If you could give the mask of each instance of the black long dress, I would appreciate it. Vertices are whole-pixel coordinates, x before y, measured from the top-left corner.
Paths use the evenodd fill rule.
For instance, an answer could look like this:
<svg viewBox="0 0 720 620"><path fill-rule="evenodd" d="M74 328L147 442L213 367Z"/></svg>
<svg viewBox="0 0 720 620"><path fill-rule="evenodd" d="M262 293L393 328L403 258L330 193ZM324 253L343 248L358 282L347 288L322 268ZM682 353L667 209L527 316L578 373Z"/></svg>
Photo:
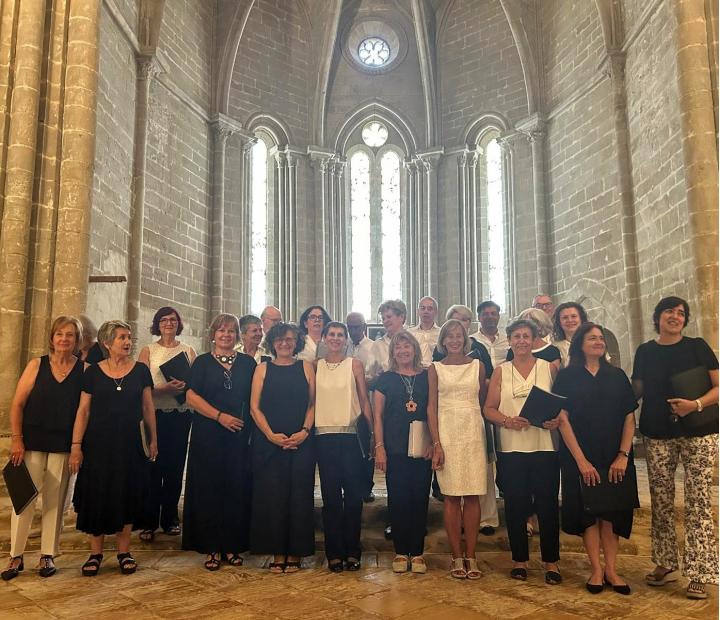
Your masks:
<svg viewBox="0 0 720 620"><path fill-rule="evenodd" d="M249 510L248 505L247 454L251 427L249 411L250 388L256 364L251 357L244 355L237 356L229 372L230 380L225 377L225 368L208 352L197 357L192 366L188 387L218 410L244 420L243 430L236 432L230 431L213 419L194 412L188 459L183 519L183 533L182 548L207 554L215 552L240 553L248 549Z"/></svg>
<svg viewBox="0 0 720 620"><path fill-rule="evenodd" d="M82 442L83 460L76 483L73 501L77 515L77 529L93 535L114 534L130 523L136 530L143 515L144 502L149 488L149 463L143 451L139 425L142 418L143 389L154 386L149 370L145 364L137 363L122 380L109 377L96 365L89 366L85 372L82 391L92 396L87 428Z"/></svg>
<svg viewBox="0 0 720 620"><path fill-rule="evenodd" d="M587 460L602 474L606 474L618 454L626 416L636 409L638 405L627 377L621 369L603 363L594 377L584 366L571 366L560 371L553 385L553 392L568 397L567 409L570 423L579 444ZM633 510L627 510L590 514L584 511L580 486L580 474L574 459L565 444L561 442L560 453L562 488L562 503L561 518L563 532L581 536L585 529L595 524L597 518L612 522L614 533L628 539L632 530ZM625 476L626 482L633 485L637 494L636 472L631 451ZM636 507L640 506L636 499Z"/></svg>
<svg viewBox="0 0 720 620"><path fill-rule="evenodd" d="M314 554L314 523L313 519L315 456L312 436L307 437L296 450L284 450L269 441L261 431L256 428L252 443L253 495L251 539L251 549L253 553L299 556L308 556ZM288 366L282 366L268 361L260 402L260 408L273 432L290 435L302 430L309 400L309 389L302 360Z"/></svg>

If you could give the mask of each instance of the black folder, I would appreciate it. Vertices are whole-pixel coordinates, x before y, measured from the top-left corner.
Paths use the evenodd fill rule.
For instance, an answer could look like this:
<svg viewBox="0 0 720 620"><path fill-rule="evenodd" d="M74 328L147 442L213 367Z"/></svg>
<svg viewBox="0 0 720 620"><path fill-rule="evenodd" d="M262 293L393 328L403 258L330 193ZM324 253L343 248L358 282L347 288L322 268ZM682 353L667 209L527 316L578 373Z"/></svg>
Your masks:
<svg viewBox="0 0 720 620"><path fill-rule="evenodd" d="M671 398L680 398L693 401L700 398L712 388L712 384L708 370L705 366L698 366L674 375L670 377ZM701 431L710 428L717 427L718 413L718 404L706 406L702 412L693 412L683 416L673 416L673 420L679 422L683 428L689 431L697 430Z"/></svg>
<svg viewBox="0 0 720 620"><path fill-rule="evenodd" d="M356 421L356 431L359 445L364 460L370 460L372 457L371 441L372 435L372 431L368 422L364 415L361 412Z"/></svg>
<svg viewBox="0 0 720 620"><path fill-rule="evenodd" d="M519 415L528 420L531 425L542 428L543 423L556 417L562 409L566 406L567 398L544 390L533 385Z"/></svg>
<svg viewBox="0 0 720 620"><path fill-rule="evenodd" d="M590 514L601 514L610 512L631 510L639 507L636 475L633 470L628 469L621 482L617 483L610 482L608 478L608 472L599 471L601 482L593 486L585 485L581 475L579 479L584 511Z"/></svg>
<svg viewBox="0 0 720 620"><path fill-rule="evenodd" d="M10 462L3 468L3 477L15 512L18 516L38 494L37 488L33 482L26 465L24 461L16 466Z"/></svg>
<svg viewBox="0 0 720 620"><path fill-rule="evenodd" d="M183 351L166 362L160 365L160 369L167 381L174 379L187 383L190 375L190 361L187 352ZM179 404L185 403L186 397L184 393L175 395L175 398Z"/></svg>

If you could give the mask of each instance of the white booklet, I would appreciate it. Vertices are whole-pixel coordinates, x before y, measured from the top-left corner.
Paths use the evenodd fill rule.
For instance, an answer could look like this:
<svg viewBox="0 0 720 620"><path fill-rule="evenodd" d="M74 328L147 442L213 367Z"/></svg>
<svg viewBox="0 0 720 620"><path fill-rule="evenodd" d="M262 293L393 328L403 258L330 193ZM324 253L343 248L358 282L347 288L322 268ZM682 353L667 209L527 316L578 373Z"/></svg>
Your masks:
<svg viewBox="0 0 720 620"><path fill-rule="evenodd" d="M431 438L427 422L416 420L410 423L408 441L408 457L415 458L424 458L431 444Z"/></svg>

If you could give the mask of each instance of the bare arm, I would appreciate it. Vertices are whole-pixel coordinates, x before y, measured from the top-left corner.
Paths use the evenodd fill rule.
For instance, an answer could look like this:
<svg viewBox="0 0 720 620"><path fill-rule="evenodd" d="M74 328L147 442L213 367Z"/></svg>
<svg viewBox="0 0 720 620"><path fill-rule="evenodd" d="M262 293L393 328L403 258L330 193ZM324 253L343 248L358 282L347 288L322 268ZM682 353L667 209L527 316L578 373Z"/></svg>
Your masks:
<svg viewBox="0 0 720 620"><path fill-rule="evenodd" d="M374 424L375 446L375 465L378 470L384 472L386 471L387 459L386 452L384 446L383 420L385 400L384 394L377 390L373 391L374 409Z"/></svg>
<svg viewBox="0 0 720 620"><path fill-rule="evenodd" d="M644 385L642 380L638 379L634 379L632 382L632 386L635 397L638 399L642 398L643 396Z"/></svg>
<svg viewBox="0 0 720 620"><path fill-rule="evenodd" d="M629 453L632 448L632 441L635 431L635 421L634 412L629 412L626 416L624 421L622 434L618 453L610 467L609 474L609 478L611 482L620 483L625 474L629 458L623 453Z"/></svg>
<svg viewBox="0 0 720 620"><path fill-rule="evenodd" d="M371 429L373 428L373 414L370 402L368 396L368 391L365 379L363 363L357 359L353 359L352 364L352 369L355 380L357 394L361 409Z"/></svg>
<svg viewBox="0 0 720 620"><path fill-rule="evenodd" d="M11 441L10 460L14 465L18 465L23 461L24 455L24 441L22 428L24 408L28 398L33 388L38 372L40 364L40 358L34 358L28 363L21 376L18 382L11 405L10 412Z"/></svg>
<svg viewBox="0 0 720 620"><path fill-rule="evenodd" d="M306 379L308 383L308 405L302 428L291 435L284 444L284 449L295 449L306 440L309 436L314 423L315 380L315 367L313 362L303 361L303 367Z"/></svg>
<svg viewBox="0 0 720 620"><path fill-rule="evenodd" d="M221 411L214 407L196 392L190 388L186 394L186 401L189 407L201 415L215 421L228 430L232 432L236 432L242 429L244 425L244 421L229 414Z"/></svg>
<svg viewBox="0 0 720 620"><path fill-rule="evenodd" d="M72 435L71 451L69 461L69 468L71 473L77 474L82 464L83 457L82 450L82 443L87 426L89 417L91 401L92 396L85 392L81 392L79 406L76 415Z"/></svg>
<svg viewBox="0 0 720 620"><path fill-rule="evenodd" d="M481 409L485 402L486 402L489 382L486 376L484 364L480 360L479 364L479 371L478 375L479 385L480 386L478 396L479 401Z"/></svg>
<svg viewBox="0 0 720 620"><path fill-rule="evenodd" d="M529 426L529 421L525 418L518 416L507 416L499 410L501 396L502 378L502 368L498 367L494 371L489 384L488 393L483 410L484 417L490 422L494 424L510 430L521 430Z"/></svg>
<svg viewBox="0 0 720 620"><path fill-rule="evenodd" d="M428 401L427 412L428 424L433 446L432 467L434 470L441 469L444 464L444 452L441 445L439 435L438 412L438 379L437 372L433 363L428 369Z"/></svg>
<svg viewBox="0 0 720 620"><path fill-rule="evenodd" d="M596 469L586 458L578 442L571 425L566 411L562 409L559 415L559 424L558 428L565 444L575 461L582 477L586 484L593 486L600 482L600 477Z"/></svg>
<svg viewBox="0 0 720 620"><path fill-rule="evenodd" d="M151 389L149 386L143 389L142 398L142 406L144 423L150 432L149 459L154 460L156 459L158 451L156 417Z"/></svg>
<svg viewBox="0 0 720 620"><path fill-rule="evenodd" d="M710 390L696 400L690 400L679 398L672 398L668 399L673 412L678 416L683 417L698 410L698 405L697 401L699 401L702 408L718 403L718 369L708 371L712 386Z"/></svg>

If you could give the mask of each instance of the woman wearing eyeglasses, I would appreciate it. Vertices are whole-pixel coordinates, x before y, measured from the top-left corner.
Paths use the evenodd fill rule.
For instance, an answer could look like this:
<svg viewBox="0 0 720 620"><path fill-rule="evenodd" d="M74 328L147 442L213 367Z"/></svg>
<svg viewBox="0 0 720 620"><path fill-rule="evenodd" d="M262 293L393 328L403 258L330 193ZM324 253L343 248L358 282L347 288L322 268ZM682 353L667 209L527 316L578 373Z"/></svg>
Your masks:
<svg viewBox="0 0 720 620"><path fill-rule="evenodd" d="M307 308L299 318L298 325L304 345L297 355L297 359L308 361L312 363L315 359L319 359L324 357L326 349L322 342L322 333L324 328L332 319L322 306L315 305Z"/></svg>
<svg viewBox="0 0 720 620"><path fill-rule="evenodd" d="M529 553L526 531L526 520L533 497L540 527L540 543L542 560L545 564L545 582L553 586L562 582L557 563L559 559L559 515L558 510L559 464L551 430L557 429L559 418L544 423L544 428L533 427L521 413L533 385L550 392L556 371L551 362L533 356L533 343L538 335L535 323L520 319L510 324L506 330L513 357L512 361L503 362L493 373L484 410L485 417L497 426L497 483L504 496L507 527L513 562L510 577L523 581L527 580L527 565Z"/></svg>
<svg viewBox="0 0 720 620"><path fill-rule="evenodd" d="M248 516L247 454L250 432L248 423L251 381L257 364L251 357L237 353L234 349L239 340L239 325L237 317L231 314L220 314L213 321L209 329L212 342L211 352L198 356L192 367L187 394L187 403L195 412L188 461L183 520L183 549L194 550L208 555L204 565L208 571L218 570L223 559L233 566L242 566L243 560L240 554L248 549Z"/></svg>
<svg viewBox="0 0 720 620"><path fill-rule="evenodd" d="M312 363L294 358L304 345L297 325L281 322L272 327L266 336L265 345L275 359L260 364L252 382L251 411L256 427L253 437L252 461L253 477L253 493L251 539L253 553L274 555L268 569L274 573L292 573L300 570L302 557L314 554L314 497L315 459L312 430L314 422L315 376Z"/></svg>
<svg viewBox="0 0 720 620"><path fill-rule="evenodd" d="M159 366L184 352L192 363L197 355L193 348L177 339L183 330L183 324L178 311L171 307L162 307L155 313L150 330L151 334L160 337L157 341L142 348L137 360L144 363L150 368L154 386L152 392L156 416L158 442L162 443L163 449L152 468L150 492L147 501L147 519L139 536L143 542L152 542L159 525L167 535L176 536L181 532L178 514L178 504L181 492L191 420L191 414L184 397L185 382L175 379L167 380ZM176 398L182 395L182 403Z"/></svg>

